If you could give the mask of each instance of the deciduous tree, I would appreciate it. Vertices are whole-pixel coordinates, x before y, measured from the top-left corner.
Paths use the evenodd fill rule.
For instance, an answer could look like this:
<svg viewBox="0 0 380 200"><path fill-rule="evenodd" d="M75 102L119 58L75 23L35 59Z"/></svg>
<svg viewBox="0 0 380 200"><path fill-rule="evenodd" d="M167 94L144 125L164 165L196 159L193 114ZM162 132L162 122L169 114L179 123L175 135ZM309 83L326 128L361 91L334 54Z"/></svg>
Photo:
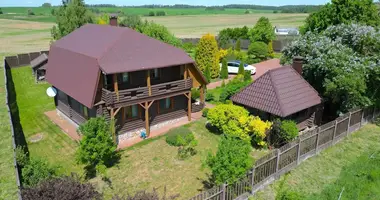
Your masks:
<svg viewBox="0 0 380 200"><path fill-rule="evenodd" d="M67 4L64 0L62 5L57 9L55 11L56 21L57 25L53 26L52 31L51 29L51 34L54 40L57 40L65 36L73 31L78 28L87 23L93 23L93 19L89 10L87 9L83 0L73 0L68 3Z"/></svg>
<svg viewBox="0 0 380 200"><path fill-rule="evenodd" d="M375 5L373 0L332 0L330 4L329 2L318 11L312 14L306 19L306 23L301 29L301 33L304 33L308 31L322 32L328 27L332 25L356 23L358 23L376 27L380 25L379 8Z"/></svg>
<svg viewBox="0 0 380 200"><path fill-rule="evenodd" d="M250 29L248 34L251 41L252 42L263 42L266 44L275 39L274 27L273 27L268 18L264 17L261 17L252 29Z"/></svg>

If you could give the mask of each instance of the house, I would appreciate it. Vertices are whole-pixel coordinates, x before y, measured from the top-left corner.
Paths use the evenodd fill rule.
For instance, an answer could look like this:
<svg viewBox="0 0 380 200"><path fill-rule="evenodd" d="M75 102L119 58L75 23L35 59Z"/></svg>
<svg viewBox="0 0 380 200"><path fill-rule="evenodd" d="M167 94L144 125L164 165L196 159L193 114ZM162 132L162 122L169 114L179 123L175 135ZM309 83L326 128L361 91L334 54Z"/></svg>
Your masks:
<svg viewBox="0 0 380 200"><path fill-rule="evenodd" d="M275 27L274 30L276 35L299 35L299 30L296 28L279 28Z"/></svg>
<svg viewBox="0 0 380 200"><path fill-rule="evenodd" d="M36 82L43 81L45 80L46 68L48 60L48 56L44 53L34 59L30 62L32 70L32 72L35 77Z"/></svg>
<svg viewBox="0 0 380 200"><path fill-rule="evenodd" d="M174 120L187 116L190 122L192 112L200 111L204 104L204 92L207 81L196 66L194 61L182 50L127 28L115 26L110 26L117 24L116 18L112 16L110 25L102 25L88 24L81 27L51 45L50 49L48 66L46 75L47 81L57 89L55 100L58 114L76 124L80 124L92 117L104 116L108 121L114 118L118 134L128 133L132 131L144 129L149 137L150 126L162 123L169 123ZM191 88L198 88L200 92L200 102L194 102L191 97Z"/></svg>
<svg viewBox="0 0 380 200"><path fill-rule="evenodd" d="M230 98L233 103L243 106L249 110L251 114L256 115L265 120L271 120L278 118L294 120L297 124L300 130L319 124L321 119L322 113L321 99L316 90L301 76L302 72L302 66L303 62L302 58L296 57L293 62L293 66L285 66L267 71L251 84Z"/></svg>

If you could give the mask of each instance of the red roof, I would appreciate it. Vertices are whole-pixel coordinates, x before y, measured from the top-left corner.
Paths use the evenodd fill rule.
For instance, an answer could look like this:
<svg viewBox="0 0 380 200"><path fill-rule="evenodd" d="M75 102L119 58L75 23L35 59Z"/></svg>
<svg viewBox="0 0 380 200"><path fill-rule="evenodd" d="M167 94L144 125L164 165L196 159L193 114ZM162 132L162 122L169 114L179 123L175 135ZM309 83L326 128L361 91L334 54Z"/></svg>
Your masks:
<svg viewBox="0 0 380 200"><path fill-rule="evenodd" d="M51 45L50 49L47 73L46 77L48 82L91 109L93 105L100 71L110 74L143 70L157 68L161 68L186 64L193 64L194 62L183 50L144 35L128 28L104 25L87 24L79 28Z"/></svg>
<svg viewBox="0 0 380 200"><path fill-rule="evenodd" d="M248 86L238 93L231 97L232 102L273 114L280 117L285 117L321 103L321 99L315 89L300 75L291 67L287 66L271 70L268 71Z"/></svg>

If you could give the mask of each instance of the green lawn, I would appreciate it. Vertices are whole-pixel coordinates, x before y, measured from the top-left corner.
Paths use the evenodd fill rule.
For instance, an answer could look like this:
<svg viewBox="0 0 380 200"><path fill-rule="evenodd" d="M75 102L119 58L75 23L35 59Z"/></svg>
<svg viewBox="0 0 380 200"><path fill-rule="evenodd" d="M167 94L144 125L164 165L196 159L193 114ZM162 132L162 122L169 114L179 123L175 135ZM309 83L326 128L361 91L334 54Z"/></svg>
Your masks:
<svg viewBox="0 0 380 200"><path fill-rule="evenodd" d="M341 200L361 199L365 200L369 199L379 199L380 193L380 127L373 124L371 124L364 127L350 136L340 143L322 152L318 156L311 158L303 163L287 175L283 177L270 186L261 191L256 195L256 199L274 199L276 193L287 190L296 192L304 195L303 199L323 200L326 199L338 199L341 193Z"/></svg>
<svg viewBox="0 0 380 200"><path fill-rule="evenodd" d="M44 114L45 111L55 110L54 100L46 95L46 90L49 86L49 84L43 83L36 84L32 75L31 67L13 68L11 72L13 79L19 113L20 121L30 153L31 157L40 157L46 159L51 163L60 167L60 172L67 174L71 172L76 172L81 173L81 167L75 164L74 159L75 148L79 145L70 138L57 126L50 121ZM31 139L38 134L42 134L42 140L36 142L32 142Z"/></svg>
<svg viewBox="0 0 380 200"><path fill-rule="evenodd" d="M15 170L13 164L13 155L12 142L12 138L8 113L5 102L6 98L4 76L3 59L3 55L0 55L0 115L0 189L0 199L17 199L17 188L15 174Z"/></svg>

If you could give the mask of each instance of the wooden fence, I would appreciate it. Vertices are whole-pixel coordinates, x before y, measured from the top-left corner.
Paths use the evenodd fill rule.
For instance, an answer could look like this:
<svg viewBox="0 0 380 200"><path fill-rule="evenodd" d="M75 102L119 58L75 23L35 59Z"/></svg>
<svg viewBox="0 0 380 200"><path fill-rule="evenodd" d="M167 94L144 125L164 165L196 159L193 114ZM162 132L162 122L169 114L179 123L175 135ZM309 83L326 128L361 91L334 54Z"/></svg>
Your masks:
<svg viewBox="0 0 380 200"><path fill-rule="evenodd" d="M13 68L25 66L30 65L30 61L33 60L39 56L44 53L47 55L49 55L49 51L42 51L38 52L33 52L21 54L19 54L15 56L9 56L5 57L4 62L4 67L7 68Z"/></svg>
<svg viewBox="0 0 380 200"><path fill-rule="evenodd" d="M209 189L189 199L191 200L233 200L243 196L248 196L250 192L252 194L280 177L280 176L294 168L303 161L317 154L328 147L334 145L353 132L359 129L364 125L379 116L380 112L379 108L368 107L368 108L353 110L342 116L313 130L311 130L301 135L291 142L277 149L273 150L264 156L257 160L252 169L248 172L246 177L231 185L225 184Z"/></svg>
<svg viewBox="0 0 380 200"><path fill-rule="evenodd" d="M13 159L13 165L15 169L16 180L17 188L17 196L19 200L22 200L21 191L20 171L20 169L17 163L16 158L16 148L18 145L16 137L17 137L15 133L16 133L14 126L11 108L12 104L11 100L10 102L9 85L8 73L9 68L5 66L5 59L4 62L4 67L3 71L4 73L5 87L6 101L6 105L9 118L11 134L12 136Z"/></svg>

